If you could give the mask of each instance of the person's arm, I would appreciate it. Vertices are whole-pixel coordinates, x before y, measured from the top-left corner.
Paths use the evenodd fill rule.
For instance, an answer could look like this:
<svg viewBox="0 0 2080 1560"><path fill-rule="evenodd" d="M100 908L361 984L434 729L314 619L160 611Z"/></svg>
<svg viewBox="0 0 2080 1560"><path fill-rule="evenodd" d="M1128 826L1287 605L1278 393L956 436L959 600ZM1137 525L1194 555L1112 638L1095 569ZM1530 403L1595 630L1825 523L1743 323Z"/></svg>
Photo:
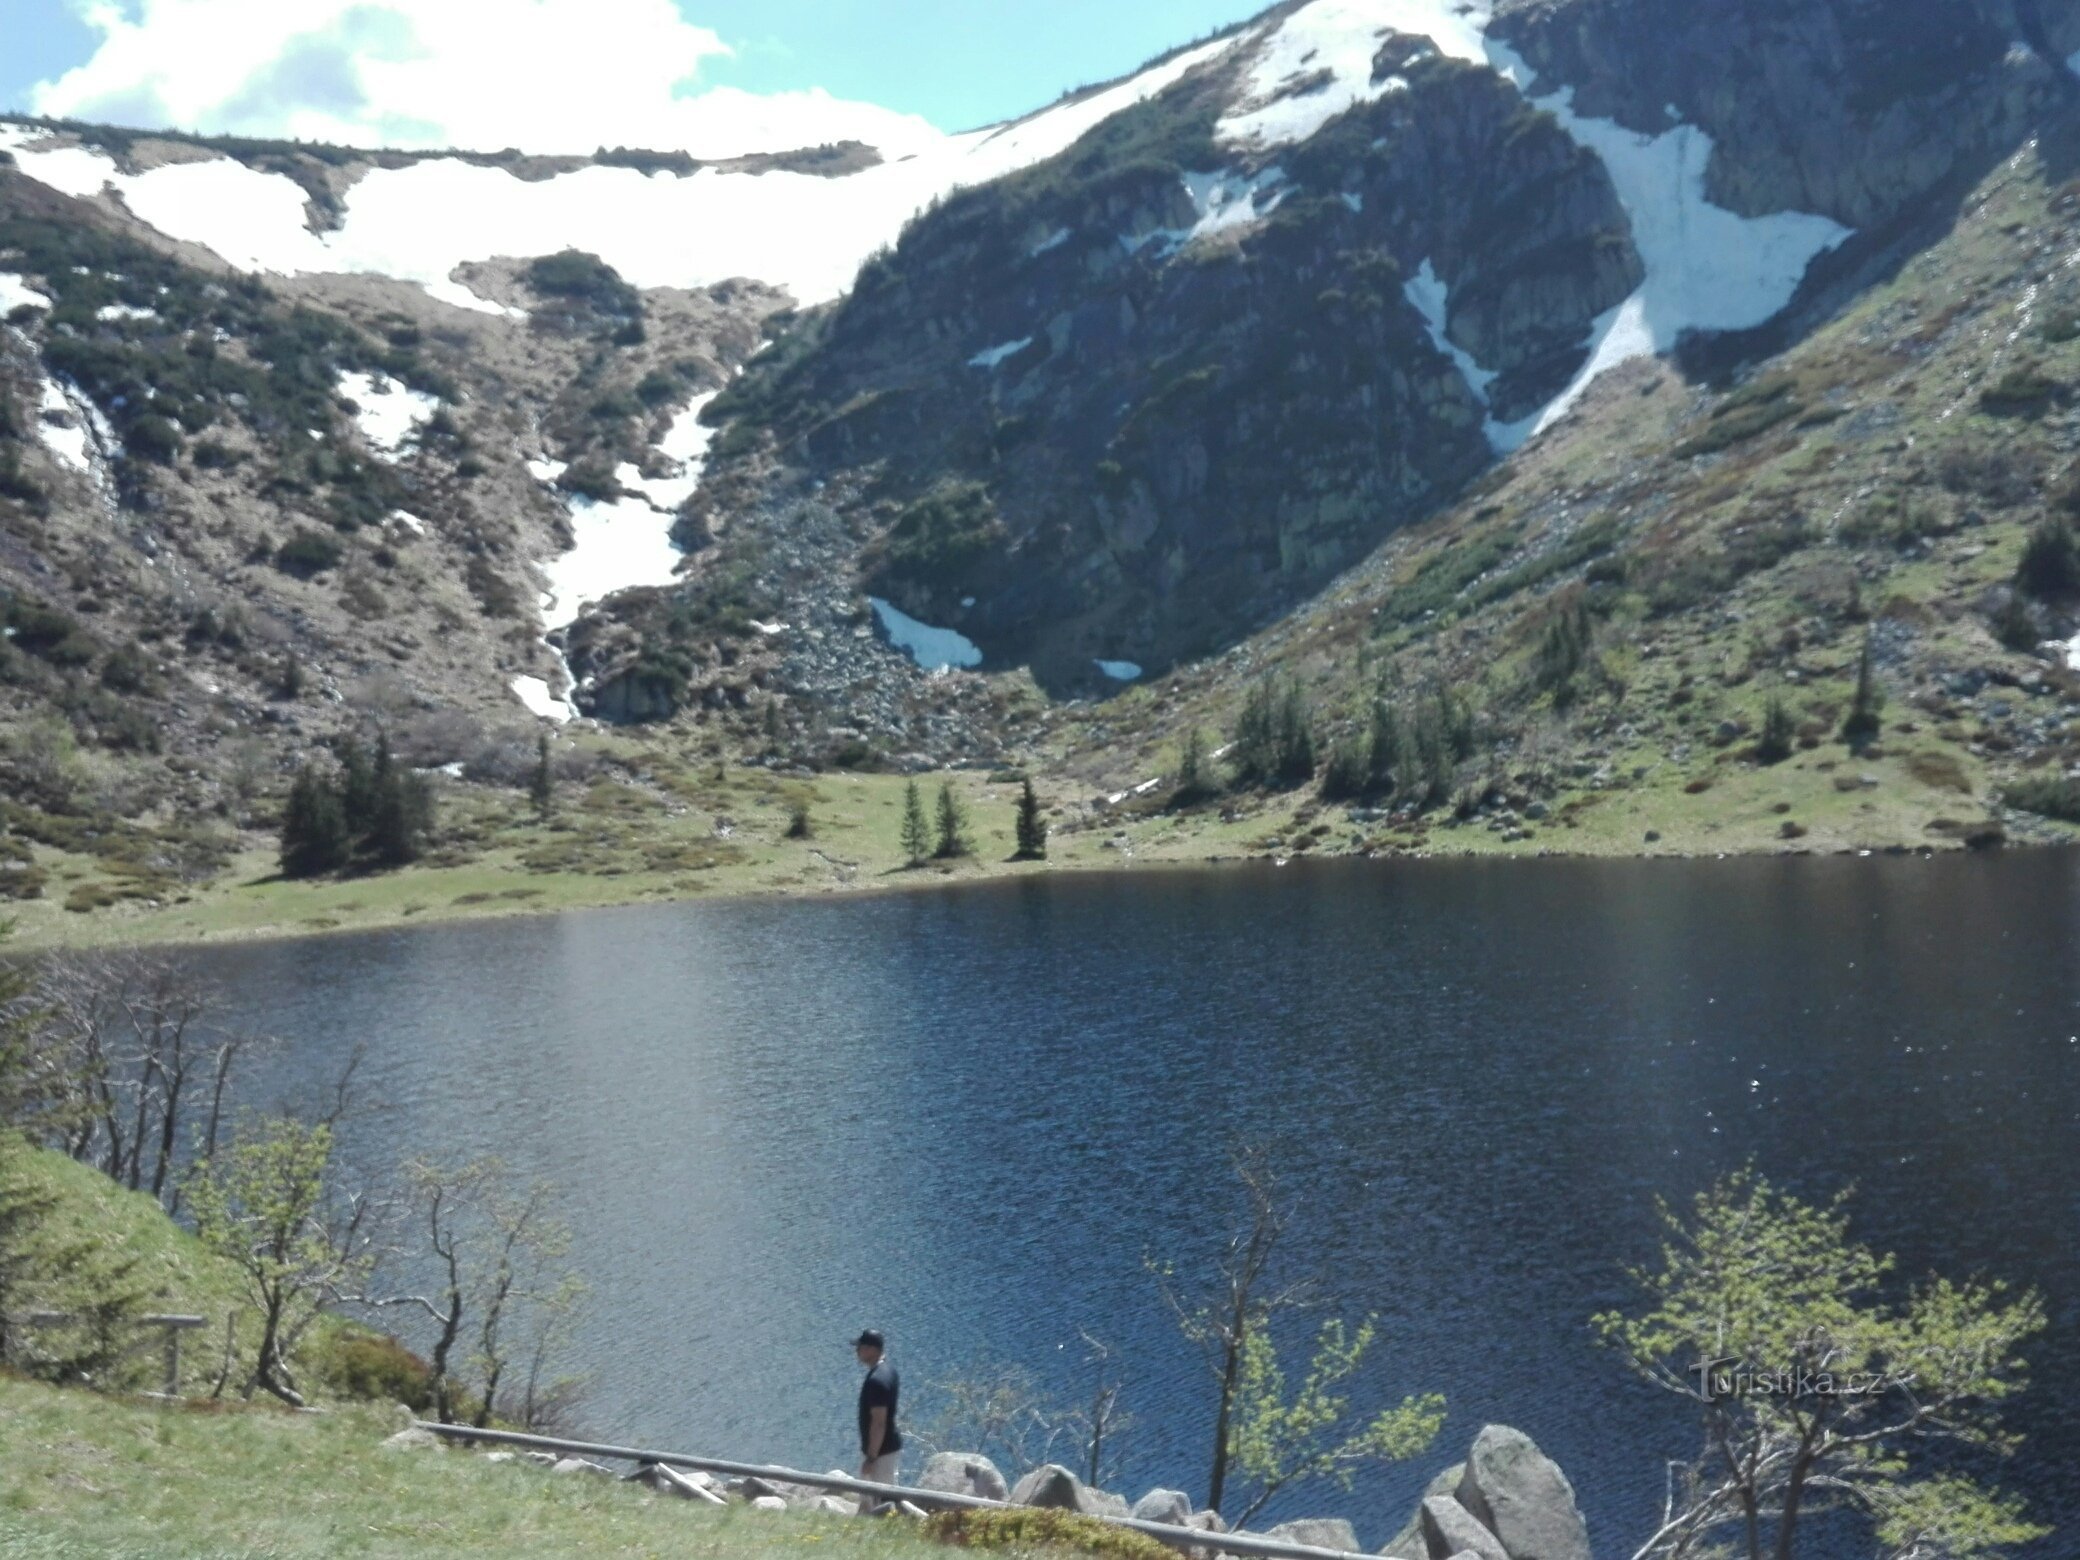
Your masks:
<svg viewBox="0 0 2080 1560"><path fill-rule="evenodd" d="M870 1407L865 1456L865 1461L870 1462L879 1455L886 1436L888 1417L887 1406L878 1404Z"/></svg>

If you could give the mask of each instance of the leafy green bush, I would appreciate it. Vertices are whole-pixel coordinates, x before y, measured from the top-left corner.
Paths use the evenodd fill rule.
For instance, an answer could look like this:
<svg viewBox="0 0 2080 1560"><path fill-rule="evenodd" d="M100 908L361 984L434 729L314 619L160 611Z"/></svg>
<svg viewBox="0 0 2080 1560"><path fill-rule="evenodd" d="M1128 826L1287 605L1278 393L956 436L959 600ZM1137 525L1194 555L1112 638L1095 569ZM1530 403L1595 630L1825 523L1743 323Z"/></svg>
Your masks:
<svg viewBox="0 0 2080 1560"><path fill-rule="evenodd" d="M878 574L928 585L953 585L1004 544L1005 531L986 488L975 482L949 482L903 509L885 537Z"/></svg>
<svg viewBox="0 0 2080 1560"><path fill-rule="evenodd" d="M2002 800L2007 806L2049 818L2080 824L2080 779L2051 776L2032 776L2013 782L2002 790Z"/></svg>
<svg viewBox="0 0 2080 1560"><path fill-rule="evenodd" d="M424 1414L433 1403L432 1368L394 1337L347 1333L333 1340L316 1361L320 1381L335 1394L350 1399L402 1404L416 1413Z"/></svg>
<svg viewBox="0 0 2080 1560"><path fill-rule="evenodd" d="M279 546L272 561L278 569L297 578L307 580L338 565L343 557L343 549L338 539L305 526Z"/></svg>
<svg viewBox="0 0 2080 1560"><path fill-rule="evenodd" d="M1982 391L1979 400L1981 409L1993 415L2030 415L2041 411L2053 401L2063 396L2065 387L2058 381L2047 376L2037 366L2025 364L2011 369L1992 385Z"/></svg>
<svg viewBox="0 0 2080 1560"><path fill-rule="evenodd" d="M1807 411L1806 405L1799 395L1796 382L1788 377L1772 375L1758 380L1727 397L1713 410L1705 428L1676 446L1674 453L1678 458L1692 458L1717 452L1753 438Z"/></svg>
<svg viewBox="0 0 2080 1560"><path fill-rule="evenodd" d="M2053 599L2080 593L2080 540L2071 524L2059 519L2047 519L2032 530L2026 542L2016 571L2015 582L2020 591L2041 599Z"/></svg>
<svg viewBox="0 0 2080 1560"><path fill-rule="evenodd" d="M1173 1551L1154 1538L1084 1515L1050 1508L1010 1508L995 1510L955 1509L934 1514L923 1525L925 1535L953 1546L1009 1551L1017 1554L1048 1553L1091 1556L1099 1560L1175 1560Z"/></svg>

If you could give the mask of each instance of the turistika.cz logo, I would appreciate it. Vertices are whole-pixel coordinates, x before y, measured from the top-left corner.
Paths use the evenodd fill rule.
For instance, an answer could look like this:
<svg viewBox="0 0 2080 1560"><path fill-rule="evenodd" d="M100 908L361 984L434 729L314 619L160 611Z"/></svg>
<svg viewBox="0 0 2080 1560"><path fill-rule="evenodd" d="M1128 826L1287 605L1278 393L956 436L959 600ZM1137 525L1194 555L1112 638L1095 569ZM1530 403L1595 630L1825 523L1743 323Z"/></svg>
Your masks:
<svg viewBox="0 0 2080 1560"><path fill-rule="evenodd" d="M1764 1369L1733 1358L1704 1361L1692 1367L1690 1373L1697 1379L1699 1395L1708 1403L1747 1398L1771 1398L1802 1399L1834 1397L1870 1398L1913 1386L1913 1374L1888 1371L1836 1373L1821 1367L1805 1366Z"/></svg>

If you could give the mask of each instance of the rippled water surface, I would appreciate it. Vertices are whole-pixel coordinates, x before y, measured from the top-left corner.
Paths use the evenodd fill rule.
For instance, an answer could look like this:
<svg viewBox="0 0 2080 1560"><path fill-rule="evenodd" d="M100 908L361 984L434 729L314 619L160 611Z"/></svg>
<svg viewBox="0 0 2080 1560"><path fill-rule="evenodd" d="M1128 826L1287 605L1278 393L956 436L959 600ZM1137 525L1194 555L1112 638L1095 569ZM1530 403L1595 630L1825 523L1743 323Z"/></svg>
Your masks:
<svg viewBox="0 0 2080 1560"><path fill-rule="evenodd" d="M1684 1421L1595 1346L1585 1319L1630 1297L1621 1267L1652 1255L1654 1195L1681 1197L1743 1160L1816 1197L1855 1182L1860 1231L1915 1270L1982 1271L2044 1288L2055 1319L2016 1419L2031 1441L2007 1475L2045 1517L2080 1532L2080 1191L2080 856L2036 853L2002 858L1371 865L1084 877L840 902L659 906L211 951L204 960L248 1017L294 1041L247 1084L256 1101L309 1085L364 1042L366 1094L386 1107L356 1127L359 1158L495 1152L564 1186L594 1295L580 1350L594 1381L586 1427L605 1436L823 1468L847 1459L856 1375L845 1341L862 1324L888 1329L913 1417L930 1417L929 1383L992 1361L1022 1364L1071 1394L1084 1384L1079 1328L1111 1342L1127 1360L1127 1491L1167 1482L1203 1493L1207 1382L1156 1299L1143 1254L1202 1258L1225 1205L1223 1155L1234 1133L1276 1135L1286 1146L1294 1255L1311 1257L1351 1308L1380 1315L1377 1391L1440 1390L1452 1403L1444 1440L1425 1464L1284 1502L1264 1517L1340 1512L1373 1548L1392 1534L1424 1479L1490 1419L1523 1426L1570 1471L1602 1552L1630 1553L1658 1504L1661 1461L1689 1447Z"/></svg>

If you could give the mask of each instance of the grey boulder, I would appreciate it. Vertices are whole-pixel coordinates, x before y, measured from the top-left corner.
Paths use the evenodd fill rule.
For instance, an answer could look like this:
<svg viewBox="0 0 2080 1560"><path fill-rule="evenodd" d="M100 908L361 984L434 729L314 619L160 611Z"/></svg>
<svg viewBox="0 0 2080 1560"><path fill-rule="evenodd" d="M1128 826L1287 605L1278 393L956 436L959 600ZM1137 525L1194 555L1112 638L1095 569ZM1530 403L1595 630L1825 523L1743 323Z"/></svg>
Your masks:
<svg viewBox="0 0 2080 1560"><path fill-rule="evenodd" d="M1591 1560L1590 1540L1571 1485L1559 1467L1523 1432L1504 1426L1489 1425L1477 1436L1455 1493L1458 1502L1498 1538L1509 1560Z"/></svg>
<svg viewBox="0 0 2080 1560"><path fill-rule="evenodd" d="M1352 1524L1344 1519L1301 1519L1278 1524L1264 1536L1284 1542L1350 1553L1359 1552L1358 1539Z"/></svg>
<svg viewBox="0 0 2080 1560"><path fill-rule="evenodd" d="M1159 1488L1149 1491L1131 1507L1131 1515L1136 1519L1172 1525L1183 1525L1192 1513L1192 1502L1183 1492Z"/></svg>
<svg viewBox="0 0 2080 1560"><path fill-rule="evenodd" d="M1500 1540L1451 1495L1426 1497L1420 1509L1419 1520L1429 1554L1436 1556L1454 1556L1468 1552L1480 1560L1513 1560Z"/></svg>
<svg viewBox="0 0 2080 1560"><path fill-rule="evenodd" d="M1400 1531L1378 1553L1387 1560L1434 1560L1422 1530L1420 1501L1417 1510ZM1422 1499L1452 1495L1463 1477L1465 1464L1457 1464L1444 1470L1434 1477L1424 1491Z"/></svg>
<svg viewBox="0 0 2080 1560"><path fill-rule="evenodd" d="M1047 1464L1024 1475L1010 1493L1012 1503L1020 1506L1065 1510L1088 1515L1097 1510L1092 1494L1070 1470L1057 1464Z"/></svg>
<svg viewBox="0 0 2080 1560"><path fill-rule="evenodd" d="M958 1494L1001 1501L1009 1499L1010 1492L1002 1473L990 1459L978 1453L941 1452L930 1456L917 1483L918 1488L939 1493Z"/></svg>
<svg viewBox="0 0 2080 1560"><path fill-rule="evenodd" d="M611 1479L615 1478L613 1471L601 1464L579 1457L565 1457L554 1463L551 1468L552 1473L560 1475L583 1474Z"/></svg>

